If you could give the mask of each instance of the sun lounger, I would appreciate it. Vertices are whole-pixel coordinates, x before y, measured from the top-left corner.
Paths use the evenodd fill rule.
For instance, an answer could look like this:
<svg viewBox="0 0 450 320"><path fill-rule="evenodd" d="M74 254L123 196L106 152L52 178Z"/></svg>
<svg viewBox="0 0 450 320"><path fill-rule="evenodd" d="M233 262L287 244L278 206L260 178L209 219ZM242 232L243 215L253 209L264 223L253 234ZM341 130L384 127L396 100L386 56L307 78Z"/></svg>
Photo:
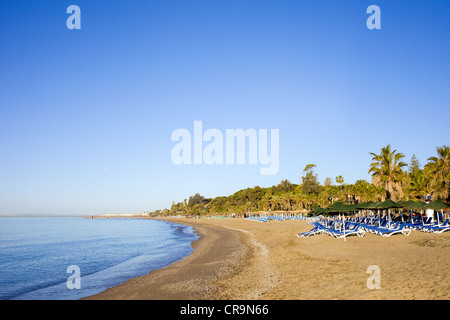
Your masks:
<svg viewBox="0 0 450 320"><path fill-rule="evenodd" d="M406 224L405 223L401 223L399 226L399 223L396 223L395 227L391 229L392 228L378 228L375 233L381 236L385 237L389 237L395 234L400 234L400 233L406 236L407 236L410 234L411 230L410 228L405 228Z"/></svg>
<svg viewBox="0 0 450 320"><path fill-rule="evenodd" d="M432 222L432 218L430 216L429 218L425 218L423 221L423 225L425 226L426 225L432 225L431 220Z"/></svg>
<svg viewBox="0 0 450 320"><path fill-rule="evenodd" d="M421 221L414 220L411 222L412 221L406 222L406 227L410 228L415 230L419 228L423 225Z"/></svg>
<svg viewBox="0 0 450 320"><path fill-rule="evenodd" d="M358 237L362 237L364 236L366 232L364 230L360 229L360 224L357 224L352 227L341 230L328 230L327 232L328 234L337 238L341 238L353 235L357 235Z"/></svg>
<svg viewBox="0 0 450 320"><path fill-rule="evenodd" d="M297 234L298 237L301 238L306 238L313 235L317 235L322 233L326 231L327 229L321 225L319 224L320 225L316 225L314 228L307 232Z"/></svg>
<svg viewBox="0 0 450 320"><path fill-rule="evenodd" d="M425 219L420 218L416 220L411 221L406 223L406 227L411 229L420 231L429 232L433 232L429 230L431 228L439 226L436 224L432 224L431 221L432 218L431 217L429 218L423 218Z"/></svg>
<svg viewBox="0 0 450 320"><path fill-rule="evenodd" d="M442 227L443 226L438 226L433 228L432 227L432 232L435 233L442 233L450 230L450 226Z"/></svg>
<svg viewBox="0 0 450 320"><path fill-rule="evenodd" d="M373 233L376 233L376 230L379 228L384 228L388 222L387 220L383 220L380 222L373 222L373 224L366 224L362 225L362 227L365 231Z"/></svg>
<svg viewBox="0 0 450 320"><path fill-rule="evenodd" d="M442 224L437 224L429 226L424 226L419 229L422 231L436 233L442 233L450 230L449 219L448 219Z"/></svg>

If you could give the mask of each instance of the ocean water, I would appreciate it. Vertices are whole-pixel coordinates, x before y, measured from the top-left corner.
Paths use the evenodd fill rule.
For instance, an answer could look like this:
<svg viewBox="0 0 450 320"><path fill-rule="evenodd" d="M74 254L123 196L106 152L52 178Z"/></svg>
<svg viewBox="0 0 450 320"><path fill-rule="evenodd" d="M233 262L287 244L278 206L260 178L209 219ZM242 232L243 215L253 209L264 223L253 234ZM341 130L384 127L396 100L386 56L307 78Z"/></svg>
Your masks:
<svg viewBox="0 0 450 320"><path fill-rule="evenodd" d="M128 279L146 274L152 270L161 268L184 258L193 251L191 243L199 237L192 227L160 221L140 219L96 219L74 218L0 218L0 300L12 299L17 300L70 300L77 299L98 293L124 282Z"/></svg>

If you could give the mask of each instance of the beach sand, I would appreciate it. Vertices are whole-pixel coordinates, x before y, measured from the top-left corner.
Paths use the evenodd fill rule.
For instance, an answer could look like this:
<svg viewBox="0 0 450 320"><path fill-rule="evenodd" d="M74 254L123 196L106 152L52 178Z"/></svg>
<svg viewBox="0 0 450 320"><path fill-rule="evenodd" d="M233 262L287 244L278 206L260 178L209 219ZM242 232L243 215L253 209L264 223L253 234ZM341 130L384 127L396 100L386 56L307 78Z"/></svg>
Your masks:
<svg viewBox="0 0 450 320"><path fill-rule="evenodd" d="M397 235L386 238L367 233L364 237L348 237L346 241L326 235L320 235L307 238L298 238L296 234L312 229L305 220L272 221L264 223L239 218L217 219L167 218L163 220L194 226L202 237L193 243L194 251L190 256L165 268L153 271L147 275L133 279L86 299L144 299L205 300L234 299L243 300L350 299L367 299L371 300L388 299L411 300L450 299L450 232L435 235L413 230L409 236ZM369 289L367 283L372 274L367 272L369 267L375 265L380 269L380 289Z"/></svg>

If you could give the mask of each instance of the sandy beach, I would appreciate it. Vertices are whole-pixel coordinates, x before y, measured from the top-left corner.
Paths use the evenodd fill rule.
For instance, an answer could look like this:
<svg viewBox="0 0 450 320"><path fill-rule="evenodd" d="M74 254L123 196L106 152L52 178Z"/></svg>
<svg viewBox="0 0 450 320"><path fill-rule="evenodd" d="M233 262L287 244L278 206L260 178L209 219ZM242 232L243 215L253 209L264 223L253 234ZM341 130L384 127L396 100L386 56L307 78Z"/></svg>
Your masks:
<svg viewBox="0 0 450 320"><path fill-rule="evenodd" d="M202 238L193 243L194 251L190 256L165 268L153 271L147 275L133 279L86 299L155 300L163 299L190 300L234 299L245 300L347 299L351 300L358 299L378 300L383 299L422 300L439 299L446 300L450 298L450 272L448 266L450 262L450 233L430 234L413 230L409 236L397 235L387 238L368 233L363 237L348 237L346 241L323 235L306 238L298 238L297 233L310 230L311 226L304 220L271 221L264 223L239 218L221 219L203 219L165 218L164 220L194 226ZM378 266L380 270L381 289L368 289L367 281L371 274L367 273L368 266Z"/></svg>

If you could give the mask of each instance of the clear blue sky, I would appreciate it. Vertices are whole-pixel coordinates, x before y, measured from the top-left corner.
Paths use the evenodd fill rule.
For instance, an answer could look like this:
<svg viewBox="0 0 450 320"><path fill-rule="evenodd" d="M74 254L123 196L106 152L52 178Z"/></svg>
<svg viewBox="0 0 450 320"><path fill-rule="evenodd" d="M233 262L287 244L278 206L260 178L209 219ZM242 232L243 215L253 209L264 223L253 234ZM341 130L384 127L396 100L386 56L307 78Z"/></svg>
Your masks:
<svg viewBox="0 0 450 320"><path fill-rule="evenodd" d="M409 160L414 152L423 165L428 157L436 154L436 147L449 144L450 70L450 1L397 1L204 0L112 1L84 0L0 1L0 215L44 212L75 214L140 212L167 207L198 192L207 197L229 195L240 189L257 185L267 187L286 179L298 184L305 164L315 163L321 183L327 177L343 175L346 183L369 178L367 173L371 158L368 152L376 152L389 143ZM261 176L258 165L174 165L170 156L174 143L170 141L171 133L178 128L193 130L194 120L202 120L204 129L280 129L280 167L277 175ZM67 7L73 3L81 8L81 30L66 29ZM372 4L381 7L381 30L368 30L366 8Z"/></svg>

